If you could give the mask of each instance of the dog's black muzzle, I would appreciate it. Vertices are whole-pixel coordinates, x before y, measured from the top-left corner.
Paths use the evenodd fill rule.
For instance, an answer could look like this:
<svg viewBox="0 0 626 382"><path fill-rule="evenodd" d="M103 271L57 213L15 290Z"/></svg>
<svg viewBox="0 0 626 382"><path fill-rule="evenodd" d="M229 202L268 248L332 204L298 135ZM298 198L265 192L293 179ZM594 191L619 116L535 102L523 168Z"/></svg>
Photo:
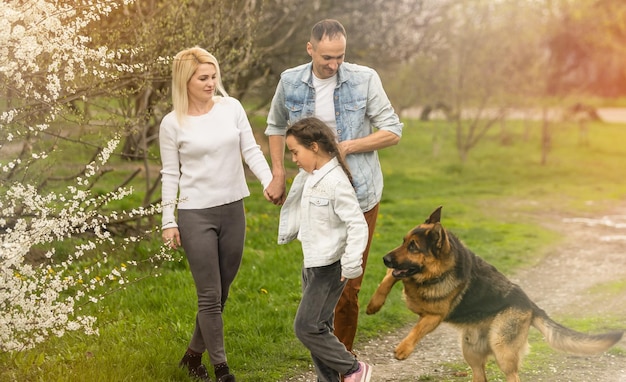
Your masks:
<svg viewBox="0 0 626 382"><path fill-rule="evenodd" d="M415 274L422 272L422 267L411 263L407 264L400 264L396 262L392 252L384 256L383 259L385 266L393 270L392 275L396 278L400 279L409 277Z"/></svg>

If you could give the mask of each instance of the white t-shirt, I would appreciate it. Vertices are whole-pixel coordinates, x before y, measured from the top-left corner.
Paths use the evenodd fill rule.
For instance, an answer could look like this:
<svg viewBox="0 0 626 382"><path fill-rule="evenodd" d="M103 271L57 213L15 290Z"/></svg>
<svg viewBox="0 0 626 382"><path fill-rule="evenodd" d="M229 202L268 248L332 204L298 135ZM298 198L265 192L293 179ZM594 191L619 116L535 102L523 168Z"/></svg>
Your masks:
<svg viewBox="0 0 626 382"><path fill-rule="evenodd" d="M173 111L166 115L161 123L159 136L162 166L162 191L163 211L162 228L177 227L174 214L176 199L178 209L200 209L218 206L237 201L250 195L247 185L242 160L242 156L250 169L266 189L271 181L272 175L267 161L256 141L244 109L238 100L228 97L215 97L215 104L209 112L200 116L186 116L184 127L180 126Z"/></svg>
<svg viewBox="0 0 626 382"><path fill-rule="evenodd" d="M337 74L327 79L319 79L313 73L313 85L315 89L315 116L331 127L333 131L336 131L337 126L335 113L334 100L334 90L337 84Z"/></svg>

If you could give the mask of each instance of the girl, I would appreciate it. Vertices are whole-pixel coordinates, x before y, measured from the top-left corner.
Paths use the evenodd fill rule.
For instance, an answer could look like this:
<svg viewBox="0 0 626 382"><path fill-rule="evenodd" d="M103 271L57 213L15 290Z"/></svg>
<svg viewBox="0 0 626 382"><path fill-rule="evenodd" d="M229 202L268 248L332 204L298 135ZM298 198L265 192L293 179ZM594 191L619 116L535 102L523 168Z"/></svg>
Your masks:
<svg viewBox="0 0 626 382"><path fill-rule="evenodd" d="M371 377L371 367L355 358L337 338L333 332L334 309L348 279L354 279L362 274L362 255L368 241L368 227L356 197L349 170L339 152L335 136L331 129L316 117L300 119L286 131L286 143L294 161L302 170L295 178L280 214L278 243L284 244L296 238L301 242L304 259L302 274L302 298L295 317L294 328L297 337L310 351L319 382L338 382L343 374L345 382L368 382Z"/></svg>

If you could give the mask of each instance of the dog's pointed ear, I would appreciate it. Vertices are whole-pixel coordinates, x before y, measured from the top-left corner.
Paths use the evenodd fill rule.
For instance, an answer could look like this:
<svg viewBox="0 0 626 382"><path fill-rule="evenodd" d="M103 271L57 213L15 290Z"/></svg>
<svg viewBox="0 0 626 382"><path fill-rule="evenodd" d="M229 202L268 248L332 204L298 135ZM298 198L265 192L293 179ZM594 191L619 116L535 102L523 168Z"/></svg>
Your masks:
<svg viewBox="0 0 626 382"><path fill-rule="evenodd" d="M436 255L443 253L447 253L449 250L449 244L447 232L439 222L434 224L433 228L428 231L428 236L431 247Z"/></svg>
<svg viewBox="0 0 626 382"><path fill-rule="evenodd" d="M435 210L433 211L429 217L425 222L427 224L432 224L439 223L441 219L441 212L442 206L440 206Z"/></svg>

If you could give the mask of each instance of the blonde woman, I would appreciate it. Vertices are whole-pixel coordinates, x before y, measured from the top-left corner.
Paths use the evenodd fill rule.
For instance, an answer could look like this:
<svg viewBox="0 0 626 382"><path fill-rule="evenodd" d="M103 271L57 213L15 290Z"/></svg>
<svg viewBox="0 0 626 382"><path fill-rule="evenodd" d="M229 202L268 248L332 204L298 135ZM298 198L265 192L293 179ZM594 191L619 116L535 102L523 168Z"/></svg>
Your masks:
<svg viewBox="0 0 626 382"><path fill-rule="evenodd" d="M160 149L162 164L162 238L172 248L183 246L196 287L198 307L193 335L179 366L185 367L193 378L209 381L208 371L201 361L206 349L218 382L232 382L236 379L229 369L225 350L222 314L231 285L240 267L244 246L246 224L243 198L250 195L244 173L242 158L265 189L273 178L267 161L255 139L244 109L238 100L228 96L222 85L219 64L215 57L202 48L195 47L180 52L175 56L172 71L172 94L173 110L163 118L160 128Z"/></svg>

